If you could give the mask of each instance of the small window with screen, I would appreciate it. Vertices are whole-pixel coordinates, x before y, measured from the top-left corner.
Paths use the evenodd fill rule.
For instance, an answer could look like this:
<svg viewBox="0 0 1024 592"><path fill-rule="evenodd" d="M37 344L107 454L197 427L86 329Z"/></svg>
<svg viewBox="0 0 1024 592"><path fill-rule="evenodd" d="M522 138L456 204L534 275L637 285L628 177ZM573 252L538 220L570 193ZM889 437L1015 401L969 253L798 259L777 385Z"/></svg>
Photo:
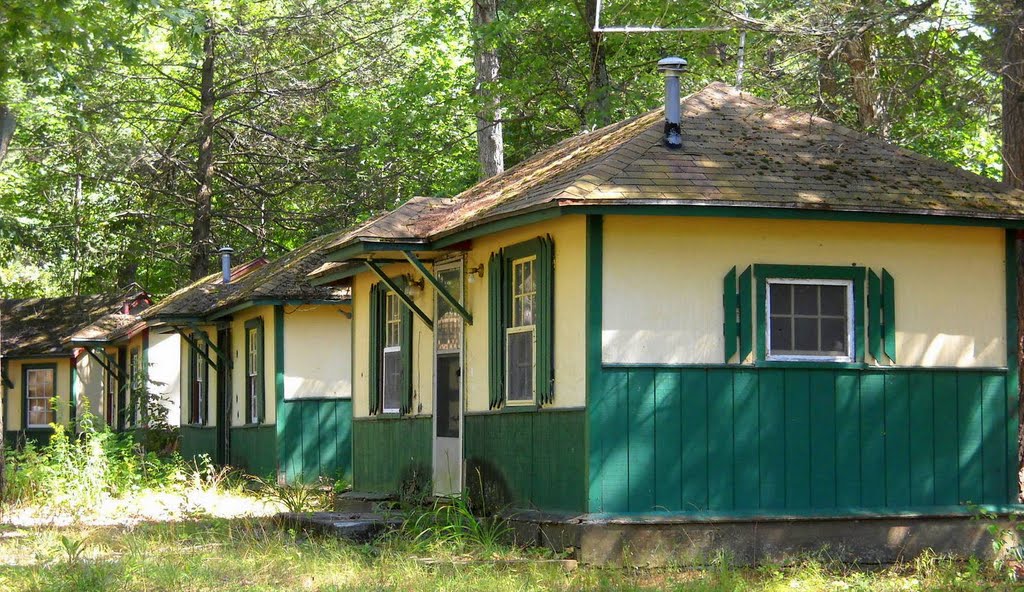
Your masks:
<svg viewBox="0 0 1024 592"><path fill-rule="evenodd" d="M854 359L853 294L853 283L849 280L768 279L766 306L768 322L766 328L767 360L818 361L850 362Z"/></svg>

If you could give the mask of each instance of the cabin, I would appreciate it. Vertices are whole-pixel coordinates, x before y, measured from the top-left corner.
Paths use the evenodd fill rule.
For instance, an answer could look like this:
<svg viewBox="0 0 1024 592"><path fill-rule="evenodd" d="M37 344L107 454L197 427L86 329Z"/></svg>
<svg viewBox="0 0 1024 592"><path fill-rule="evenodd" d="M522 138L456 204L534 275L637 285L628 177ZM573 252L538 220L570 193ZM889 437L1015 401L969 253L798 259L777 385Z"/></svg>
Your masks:
<svg viewBox="0 0 1024 592"><path fill-rule="evenodd" d="M537 527L539 540L568 540L590 561L624 561L634 552L676 561L697 560L727 546L738 561L757 560L780 550L858 548L877 560L927 547L955 551L953 544L984 546L983 535L950 535L967 520L921 532L917 520L965 518L979 506L994 512L1019 511L1016 233L1024 224L1024 193L809 114L777 106L717 82L679 100L679 69L668 65L666 107L564 141L452 198L419 198L336 239L310 279L322 285L351 285L353 309L353 487L368 498L421 487L436 495L479 492Z"/></svg>
<svg viewBox="0 0 1024 592"><path fill-rule="evenodd" d="M137 315L151 303L150 296L140 289L118 295L90 295L77 297L12 299L0 301L2 315L3 381L5 439L13 444L28 438L44 443L48 441L54 423L71 425L87 411L116 431L131 430L140 425L142 410L133 406L132 392L150 391L168 409L177 408L176 382L168 389L167 378L177 376L178 355L168 355L178 346L149 338Z"/></svg>
<svg viewBox="0 0 1024 592"><path fill-rule="evenodd" d="M233 465L257 476L274 476L282 482L314 482L320 478L350 478L351 454L351 308L348 288L335 286L313 286L305 276L322 262L322 247L336 237L329 235L306 244L274 260L259 258L240 265L231 265L231 249L222 249L222 270L173 293L141 314L150 332L180 334L180 451L187 459L206 454L215 463Z"/></svg>

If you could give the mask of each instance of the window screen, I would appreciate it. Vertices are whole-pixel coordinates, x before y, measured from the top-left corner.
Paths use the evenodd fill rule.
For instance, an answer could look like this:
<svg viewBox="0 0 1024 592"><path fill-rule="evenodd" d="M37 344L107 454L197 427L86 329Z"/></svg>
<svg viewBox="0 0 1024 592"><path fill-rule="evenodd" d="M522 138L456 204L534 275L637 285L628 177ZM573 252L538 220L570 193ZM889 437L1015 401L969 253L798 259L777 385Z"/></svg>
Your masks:
<svg viewBox="0 0 1024 592"><path fill-rule="evenodd" d="M844 280L816 280L806 281L784 280L769 280L769 297L768 357L820 358L841 359L850 357L852 349L852 331L849 305L852 300L852 283Z"/></svg>
<svg viewBox="0 0 1024 592"><path fill-rule="evenodd" d="M510 403L519 402L529 402L533 400L534 353L534 331L530 329L508 333L507 348L508 353L507 376L507 382L508 386L507 399Z"/></svg>
<svg viewBox="0 0 1024 592"><path fill-rule="evenodd" d="M400 385L402 384L403 372L401 356L401 352L399 348L385 348L383 355L383 367L384 377L383 400L383 411L386 413L396 413L400 411Z"/></svg>
<svg viewBox="0 0 1024 592"><path fill-rule="evenodd" d="M52 399L54 395L54 369L46 369L30 369L26 371L26 395L28 422L28 427L45 427L53 420L52 407Z"/></svg>

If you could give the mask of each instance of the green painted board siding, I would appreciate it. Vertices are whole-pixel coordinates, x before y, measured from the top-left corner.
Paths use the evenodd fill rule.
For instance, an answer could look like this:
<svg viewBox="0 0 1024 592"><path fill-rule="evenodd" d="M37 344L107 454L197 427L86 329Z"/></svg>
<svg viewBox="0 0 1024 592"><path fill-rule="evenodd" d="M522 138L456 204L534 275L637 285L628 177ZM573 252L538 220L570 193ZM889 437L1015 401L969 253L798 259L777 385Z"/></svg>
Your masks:
<svg viewBox="0 0 1024 592"><path fill-rule="evenodd" d="M207 455L212 461L215 457L216 451L216 427L200 427L189 425L184 425L180 427L180 454L187 461L191 461L202 455Z"/></svg>
<svg viewBox="0 0 1024 592"><path fill-rule="evenodd" d="M230 428L230 449L231 465L240 468L250 474L260 476L275 478L277 469L276 442L276 425L267 425L236 427Z"/></svg>
<svg viewBox="0 0 1024 592"><path fill-rule="evenodd" d="M599 453L589 459L590 490L588 511L600 513L667 511L745 513L845 513L857 508L877 511L961 505L967 503L1002 505L1017 501L1008 484L1017 461L1007 448L1008 410L1017 404L1006 404L1006 371L993 370L738 368L648 368L603 368L590 394L589 431ZM646 413L650 417L634 418L633 413Z"/></svg>
<svg viewBox="0 0 1024 592"><path fill-rule="evenodd" d="M404 483L415 481L424 484L430 480L432 460L431 417L415 417L411 418L381 418L353 421L352 432L353 444L352 453L353 489L364 492L399 493Z"/></svg>
<svg viewBox="0 0 1024 592"><path fill-rule="evenodd" d="M586 491L584 433L586 413L581 410L548 410L539 412L517 413L492 413L466 416L464 445L467 470L467 488L472 491L479 489L478 482L483 479L486 493L502 499L487 501L499 505L506 503L518 508L538 508L546 510L579 512L584 510ZM655 504L652 489L638 493L641 497ZM654 401L653 383L650 383L650 400ZM653 428L648 435L654 437Z"/></svg>
<svg viewBox="0 0 1024 592"><path fill-rule="evenodd" d="M352 480L352 403L350 399L300 399L296 400L284 400L278 407L277 427L278 435L278 467L289 483L314 483L321 477L332 479L342 478L348 481Z"/></svg>

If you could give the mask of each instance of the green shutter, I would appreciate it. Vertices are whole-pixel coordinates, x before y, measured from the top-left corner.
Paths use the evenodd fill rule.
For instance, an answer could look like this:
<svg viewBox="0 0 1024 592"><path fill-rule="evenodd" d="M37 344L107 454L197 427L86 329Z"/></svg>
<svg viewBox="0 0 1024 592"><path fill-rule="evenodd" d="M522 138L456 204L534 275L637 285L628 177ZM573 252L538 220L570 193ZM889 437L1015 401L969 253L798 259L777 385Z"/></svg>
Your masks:
<svg viewBox="0 0 1024 592"><path fill-rule="evenodd" d="M723 279L723 309L724 314L723 331L725 342L725 346L724 363L729 363L737 351L738 326L736 309L737 305L736 280L736 268L734 265Z"/></svg>
<svg viewBox="0 0 1024 592"><path fill-rule="evenodd" d="M495 409L501 405L504 393L504 351L505 347L504 336L504 259L500 250L496 253L491 253L488 264L488 315L489 345L489 409Z"/></svg>
<svg viewBox="0 0 1024 592"><path fill-rule="evenodd" d="M743 363L751 354L753 346L753 333L754 315L752 305L752 267L748 267L739 277L739 333L740 341L739 362Z"/></svg>
<svg viewBox="0 0 1024 592"><path fill-rule="evenodd" d="M895 298L894 279L887 270L882 269L882 297L883 301L882 308L883 316L884 348L886 353L893 363L897 362L896 353L896 348L895 333L896 329L895 312Z"/></svg>
<svg viewBox="0 0 1024 592"><path fill-rule="evenodd" d="M369 318L369 342L368 387L368 413L373 416L379 412L379 393L381 381L381 358L382 344L381 326L382 313L381 298L383 293L379 288L381 284L373 284L370 289Z"/></svg>
<svg viewBox="0 0 1024 592"><path fill-rule="evenodd" d="M412 358L413 340L412 336L413 330L413 321L411 308L403 305L400 309L400 339L402 374L402 380L400 386L400 397L399 412L403 415L409 414L412 410L412 387L413 365Z"/></svg>
<svg viewBox="0 0 1024 592"><path fill-rule="evenodd" d="M552 403L554 398L554 366L553 361L554 317L554 261L553 244L549 237L540 239L537 256L537 349L536 372L537 400L540 405Z"/></svg>
<svg viewBox="0 0 1024 592"><path fill-rule="evenodd" d="M881 310L882 306L881 289L881 281L879 277L873 270L868 270L868 330L869 350L876 363L881 363L883 355L882 344L881 321Z"/></svg>

